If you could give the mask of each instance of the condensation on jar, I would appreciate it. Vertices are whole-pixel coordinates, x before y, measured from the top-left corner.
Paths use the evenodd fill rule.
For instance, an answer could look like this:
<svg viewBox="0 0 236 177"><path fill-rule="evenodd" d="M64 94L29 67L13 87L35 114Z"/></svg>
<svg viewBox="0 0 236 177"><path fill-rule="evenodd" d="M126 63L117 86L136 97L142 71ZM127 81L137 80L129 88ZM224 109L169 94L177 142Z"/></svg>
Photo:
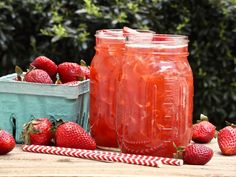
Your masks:
<svg viewBox="0 0 236 177"><path fill-rule="evenodd" d="M187 36L175 35L156 34L152 39L144 40L137 40L142 38L142 36L133 36L127 37L126 46L126 52L124 57L121 76L119 80L117 107L117 131L119 146L122 152L129 153L142 154L169 157L173 157L173 153L176 152L173 142L178 146L184 146L190 143L191 137L193 102L193 80L192 71L187 59L188 55L188 40Z"/></svg>

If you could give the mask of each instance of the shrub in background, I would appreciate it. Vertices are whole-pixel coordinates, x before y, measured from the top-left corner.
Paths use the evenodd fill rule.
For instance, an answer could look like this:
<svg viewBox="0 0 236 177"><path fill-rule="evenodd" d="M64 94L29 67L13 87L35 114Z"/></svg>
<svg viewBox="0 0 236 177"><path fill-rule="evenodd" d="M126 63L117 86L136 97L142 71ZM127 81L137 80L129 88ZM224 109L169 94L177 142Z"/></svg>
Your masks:
<svg viewBox="0 0 236 177"><path fill-rule="evenodd" d="M125 25L133 28L150 29L160 33L171 33L188 35L190 40L189 47L190 54L189 61L193 71L195 85L194 108L194 123L201 113L208 115L211 122L215 124L219 129L225 125L225 120L236 123L236 57L235 53L236 39L236 4L235 0L182 0L178 1L172 0L138 0L134 1L124 0L112 0L108 1L98 0L26 0L4 0L0 2L0 8L1 12L0 17L0 75L4 75L15 71L13 66L18 65L25 69L33 58L39 55L44 55L54 59L56 63L67 61L72 61L77 62L81 59L85 59L89 65L94 54L94 50L95 40L94 35L96 30L104 28L121 28Z"/></svg>

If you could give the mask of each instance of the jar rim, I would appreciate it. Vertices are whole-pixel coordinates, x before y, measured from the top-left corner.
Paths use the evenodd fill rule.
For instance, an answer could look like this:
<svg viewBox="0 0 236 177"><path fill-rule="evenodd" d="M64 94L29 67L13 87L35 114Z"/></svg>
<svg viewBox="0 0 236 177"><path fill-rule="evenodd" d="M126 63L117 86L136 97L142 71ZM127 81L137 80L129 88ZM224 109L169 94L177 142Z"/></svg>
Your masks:
<svg viewBox="0 0 236 177"><path fill-rule="evenodd" d="M172 34L153 34L152 36L144 35L130 35L126 36L126 42L125 40L126 46L146 47L159 47L172 48L181 47L185 47L188 45L189 39L188 41L188 36L184 35Z"/></svg>
<svg viewBox="0 0 236 177"><path fill-rule="evenodd" d="M101 30L97 30L95 36L95 37L100 38L118 39L122 39L125 40L125 37L129 35L134 35L127 32L124 32L123 29L103 29ZM140 35L151 34L155 34L155 32L150 30L134 29L135 30L139 33L135 33Z"/></svg>
<svg viewBox="0 0 236 177"><path fill-rule="evenodd" d="M132 33L124 33L123 29L100 29L102 30L97 30L95 36L96 38L105 39L115 40L119 40L123 41L126 45L136 44L136 46L141 46L141 44L143 44L150 47L156 45L174 46L184 46L188 45L189 40L187 35L176 34L160 33L156 33L153 31L149 30L133 29L137 31L138 32Z"/></svg>

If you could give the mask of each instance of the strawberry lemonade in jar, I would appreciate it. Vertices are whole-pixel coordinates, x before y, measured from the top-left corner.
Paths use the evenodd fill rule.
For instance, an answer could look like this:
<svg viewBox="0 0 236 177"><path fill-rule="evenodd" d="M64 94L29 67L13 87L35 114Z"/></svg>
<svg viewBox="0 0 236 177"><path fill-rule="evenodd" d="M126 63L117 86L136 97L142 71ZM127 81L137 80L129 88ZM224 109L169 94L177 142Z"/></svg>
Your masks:
<svg viewBox="0 0 236 177"><path fill-rule="evenodd" d="M126 27L122 29L108 29L100 30L96 32L96 53L91 63L90 86L90 115L89 119L91 134L95 140L98 148L104 149L117 150L118 146L117 138L116 125L117 112L116 99L121 99L117 97L117 89L119 86L117 85L118 79L120 75L125 48L125 39L128 34L142 34L150 39L154 33L153 31L145 30L136 30Z"/></svg>
<svg viewBox="0 0 236 177"><path fill-rule="evenodd" d="M156 34L151 41L147 40L134 40L141 36L128 36L126 43L126 51L122 68L122 73L119 79L119 88L117 104L117 111L118 117L116 122L117 128L118 141L122 152L129 153L150 155L168 157L173 157L173 153L176 152L173 142L178 146L184 146L190 143L191 137L193 102L193 78L191 69L187 59L188 53L188 37L179 35L172 35Z"/></svg>
<svg viewBox="0 0 236 177"><path fill-rule="evenodd" d="M116 108L115 104L116 92L116 88L117 78L121 67L120 62L123 56L125 39L123 35L122 29L113 29L105 30L100 30L96 32L96 53L92 60L91 64L90 85L90 115L89 119L91 135L95 140L98 147L103 149L110 148L118 148L117 140L116 135L115 120Z"/></svg>

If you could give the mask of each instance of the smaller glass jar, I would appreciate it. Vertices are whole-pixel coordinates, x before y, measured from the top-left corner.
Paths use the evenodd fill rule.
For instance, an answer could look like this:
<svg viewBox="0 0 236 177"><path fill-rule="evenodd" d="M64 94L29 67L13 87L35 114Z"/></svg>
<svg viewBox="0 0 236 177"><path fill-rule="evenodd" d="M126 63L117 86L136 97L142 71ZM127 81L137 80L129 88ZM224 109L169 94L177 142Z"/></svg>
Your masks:
<svg viewBox="0 0 236 177"><path fill-rule="evenodd" d="M116 100L120 98L117 96L118 80L120 77L121 70L125 48L125 38L131 33L142 34L143 37L137 38L140 42L145 36L145 39L152 39L154 32L147 30L135 30L126 28L124 29L106 29L100 30L96 32L96 52L94 57L91 63L90 86L90 116L89 120L91 132L92 137L95 139L98 148L113 150L118 150L117 134L116 129L116 117L117 119Z"/></svg>
<svg viewBox="0 0 236 177"><path fill-rule="evenodd" d="M132 35L127 37L126 46L126 50L123 61L121 76L119 80L118 91L117 95L119 99L117 99L117 131L119 146L122 152L127 153L141 154L168 157L172 157L175 150L173 143L179 146L185 146L190 142L191 137L193 102L193 78L191 69L187 59L188 53L188 36L156 34L152 40L136 40L143 36L137 35Z"/></svg>

